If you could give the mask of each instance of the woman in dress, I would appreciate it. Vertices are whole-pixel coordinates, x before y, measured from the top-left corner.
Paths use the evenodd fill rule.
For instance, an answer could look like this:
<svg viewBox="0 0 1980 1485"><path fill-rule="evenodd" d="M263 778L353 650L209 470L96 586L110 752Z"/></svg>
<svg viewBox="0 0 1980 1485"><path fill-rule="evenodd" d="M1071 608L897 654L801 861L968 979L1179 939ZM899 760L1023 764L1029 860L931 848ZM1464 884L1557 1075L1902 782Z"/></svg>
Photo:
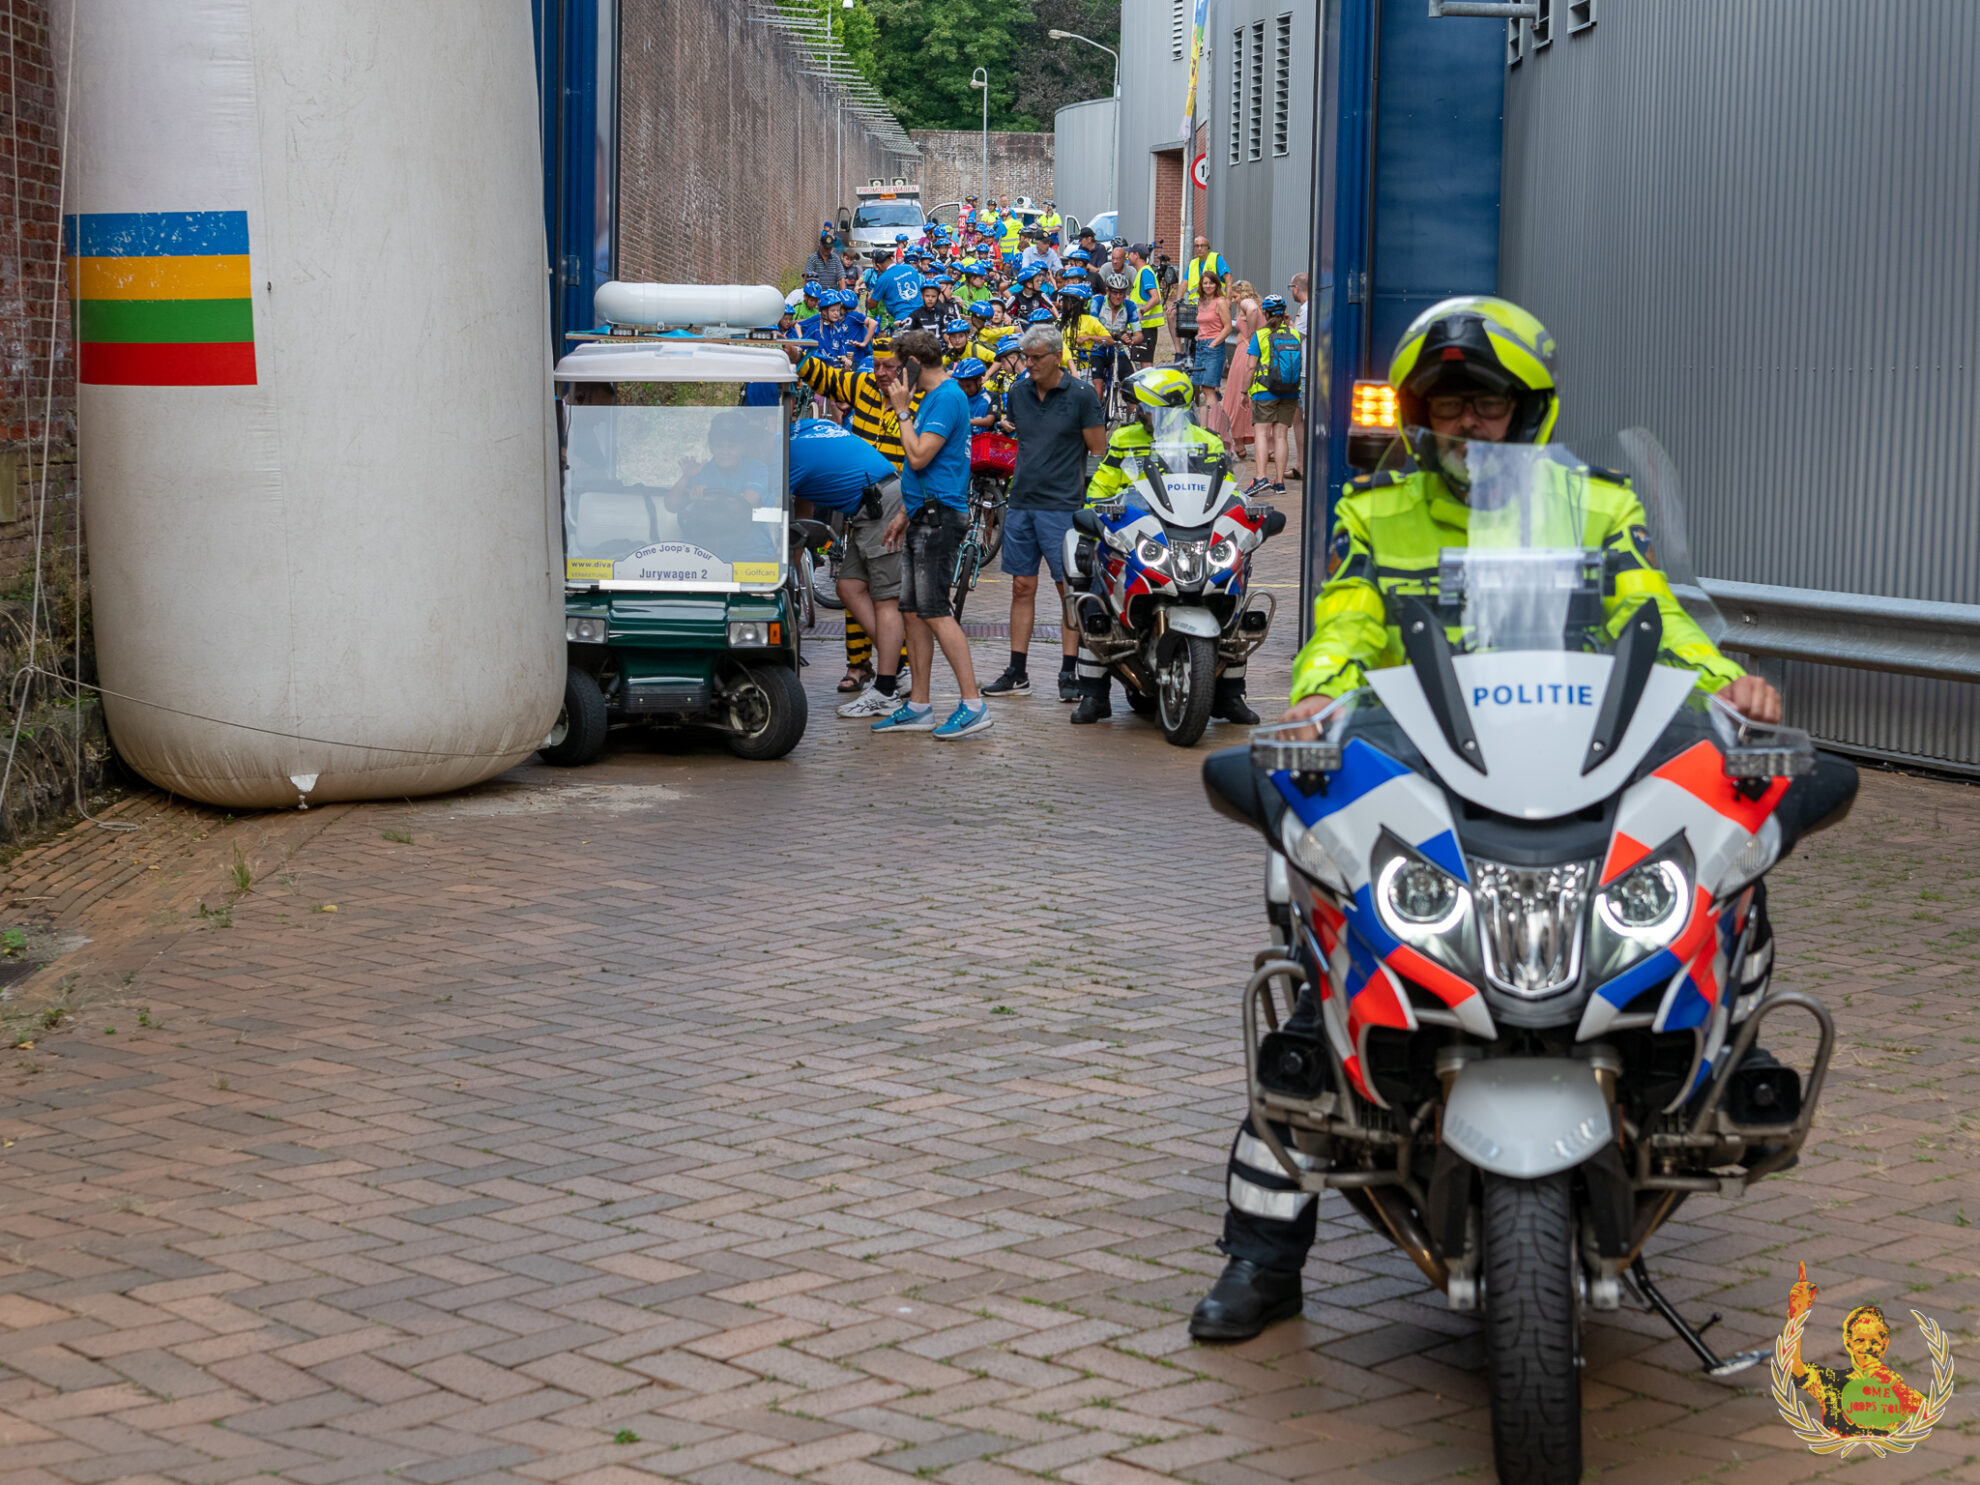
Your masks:
<svg viewBox="0 0 1980 1485"><path fill-rule="evenodd" d="M1207 411L1216 407L1224 375L1228 350L1227 339L1230 327L1230 314L1220 279L1213 272L1200 275L1197 320L1196 359L1192 379L1195 385L1198 409Z"/></svg>
<svg viewBox="0 0 1980 1485"><path fill-rule="evenodd" d="M1257 291L1250 282L1240 279L1233 283L1230 294L1232 324L1228 337L1232 345L1221 393L1223 419L1229 431L1225 436L1233 462L1250 456L1250 447L1253 441L1253 422L1249 391L1255 363L1249 349L1253 335L1265 323Z"/></svg>

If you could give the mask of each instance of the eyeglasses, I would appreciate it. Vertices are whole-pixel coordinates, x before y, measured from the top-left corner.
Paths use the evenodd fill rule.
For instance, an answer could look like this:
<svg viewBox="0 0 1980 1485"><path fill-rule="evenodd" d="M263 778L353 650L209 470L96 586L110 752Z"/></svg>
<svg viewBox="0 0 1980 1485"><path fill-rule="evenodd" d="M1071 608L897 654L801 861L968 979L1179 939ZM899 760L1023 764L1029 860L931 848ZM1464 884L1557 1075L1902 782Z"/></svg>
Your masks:
<svg viewBox="0 0 1980 1485"><path fill-rule="evenodd" d="M1024 352L1023 359L1028 362L1037 362L1056 358L1057 353L1047 352Z"/></svg>
<svg viewBox="0 0 1980 1485"><path fill-rule="evenodd" d="M1470 393L1433 396L1426 400L1426 408L1431 417L1442 420L1459 418L1468 406L1482 419L1493 420L1510 415L1514 406L1514 398L1506 394Z"/></svg>

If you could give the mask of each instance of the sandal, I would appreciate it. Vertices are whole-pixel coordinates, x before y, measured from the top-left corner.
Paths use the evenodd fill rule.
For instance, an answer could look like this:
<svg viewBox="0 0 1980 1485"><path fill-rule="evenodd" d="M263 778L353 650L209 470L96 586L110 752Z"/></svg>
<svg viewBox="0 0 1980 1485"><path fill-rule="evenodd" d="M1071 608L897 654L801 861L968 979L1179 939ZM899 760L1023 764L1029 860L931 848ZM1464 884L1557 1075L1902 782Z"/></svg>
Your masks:
<svg viewBox="0 0 1980 1485"><path fill-rule="evenodd" d="M837 690L842 693L860 692L870 685L874 677L874 671L870 665L857 665L848 667L844 676L838 684Z"/></svg>

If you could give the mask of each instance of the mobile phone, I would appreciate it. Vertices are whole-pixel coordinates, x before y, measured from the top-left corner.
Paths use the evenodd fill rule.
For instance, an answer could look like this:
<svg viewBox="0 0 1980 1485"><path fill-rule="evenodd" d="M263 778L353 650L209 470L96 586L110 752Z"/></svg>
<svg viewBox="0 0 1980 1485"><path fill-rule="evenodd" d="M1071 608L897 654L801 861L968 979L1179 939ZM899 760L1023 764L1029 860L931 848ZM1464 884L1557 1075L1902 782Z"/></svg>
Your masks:
<svg viewBox="0 0 1980 1485"><path fill-rule="evenodd" d="M919 380L923 370L922 364L916 359L912 357L903 357L902 362L902 374L904 383L911 392L918 388Z"/></svg>

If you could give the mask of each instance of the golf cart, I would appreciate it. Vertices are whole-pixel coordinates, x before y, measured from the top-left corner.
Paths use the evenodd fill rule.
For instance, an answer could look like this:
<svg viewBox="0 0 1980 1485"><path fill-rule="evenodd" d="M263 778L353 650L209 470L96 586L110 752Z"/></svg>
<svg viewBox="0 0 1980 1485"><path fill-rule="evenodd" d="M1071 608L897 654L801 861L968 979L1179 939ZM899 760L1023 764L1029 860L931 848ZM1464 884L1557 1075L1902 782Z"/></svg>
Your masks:
<svg viewBox="0 0 1980 1485"><path fill-rule="evenodd" d="M718 731L731 751L746 759L777 759L793 749L807 726L807 701L798 674L800 638L790 582L788 423L782 399L767 406L620 406L613 389L639 383L791 384L794 368L778 345L749 344L724 330L721 340L609 334L576 346L557 363L553 376L571 387L561 406L567 677L564 709L540 752L546 763L575 767L598 757L611 725L637 723Z"/></svg>

